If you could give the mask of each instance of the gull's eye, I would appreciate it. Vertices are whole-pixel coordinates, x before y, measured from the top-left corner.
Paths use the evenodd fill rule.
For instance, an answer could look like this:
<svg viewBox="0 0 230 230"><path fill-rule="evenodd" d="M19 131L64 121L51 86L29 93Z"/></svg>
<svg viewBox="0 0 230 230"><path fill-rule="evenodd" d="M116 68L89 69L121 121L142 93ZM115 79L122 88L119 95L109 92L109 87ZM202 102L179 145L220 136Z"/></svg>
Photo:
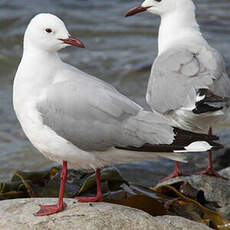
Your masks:
<svg viewBox="0 0 230 230"><path fill-rule="evenodd" d="M52 31L52 29L48 28L47 28L44 30L48 33L51 33Z"/></svg>
<svg viewBox="0 0 230 230"><path fill-rule="evenodd" d="M157 2L161 2L161 0L156 0Z"/></svg>

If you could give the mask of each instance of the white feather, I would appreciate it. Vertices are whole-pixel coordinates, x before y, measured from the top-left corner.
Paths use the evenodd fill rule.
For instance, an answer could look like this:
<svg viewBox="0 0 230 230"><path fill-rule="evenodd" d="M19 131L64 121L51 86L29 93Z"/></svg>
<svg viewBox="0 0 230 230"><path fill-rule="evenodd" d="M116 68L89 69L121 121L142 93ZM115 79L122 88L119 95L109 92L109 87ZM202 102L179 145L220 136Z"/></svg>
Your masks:
<svg viewBox="0 0 230 230"><path fill-rule="evenodd" d="M198 142L194 142L185 147L185 150L174 150L175 153L192 152L201 152L210 150L212 147L208 142L204 141L196 141Z"/></svg>

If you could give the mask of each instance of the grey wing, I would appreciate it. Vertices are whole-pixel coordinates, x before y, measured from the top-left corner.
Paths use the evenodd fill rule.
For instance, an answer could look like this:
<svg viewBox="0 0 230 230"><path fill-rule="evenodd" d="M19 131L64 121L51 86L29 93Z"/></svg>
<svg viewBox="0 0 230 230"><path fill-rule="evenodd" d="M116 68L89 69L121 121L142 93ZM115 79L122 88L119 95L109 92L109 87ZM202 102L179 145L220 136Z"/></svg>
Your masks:
<svg viewBox="0 0 230 230"><path fill-rule="evenodd" d="M194 109L199 96L199 89L210 89L214 95L224 97L229 96L229 91L230 81L226 74L223 60L219 54L214 49L205 47L201 48L198 52L193 52L184 47L176 47L165 52L158 57L154 63L152 68L151 75L149 80L146 98L151 108L156 110L161 113L166 113L172 110L180 109L182 107Z"/></svg>
<svg viewBox="0 0 230 230"><path fill-rule="evenodd" d="M216 78L214 81L213 85L211 85L210 89L214 95L218 95L217 96L230 98L230 80L228 75L226 71L226 68L225 63L223 58L216 50L211 48L211 54L210 56L205 58L205 51L203 51L202 59L202 63L203 61L213 73L216 77Z"/></svg>
<svg viewBox="0 0 230 230"><path fill-rule="evenodd" d="M53 129L56 133L80 148L87 151L101 151L116 146L133 146L138 147L147 142L148 135L144 132L140 132L140 130L145 129L147 125L141 120L142 116L137 116L142 110L142 108L124 96L119 93L114 89L112 90L107 87L102 85L92 85L91 87L89 82L87 87L80 87L73 82L63 82L52 85L48 88L42 100L37 105L38 110L40 113L44 124ZM156 135L153 133L151 137L151 141L156 143L161 142L165 143L172 142L174 135L172 129L169 125L165 125L166 129L161 131L162 127L158 120L155 127L156 131ZM166 120L159 118L161 122L165 123ZM162 134L157 134L158 132Z"/></svg>

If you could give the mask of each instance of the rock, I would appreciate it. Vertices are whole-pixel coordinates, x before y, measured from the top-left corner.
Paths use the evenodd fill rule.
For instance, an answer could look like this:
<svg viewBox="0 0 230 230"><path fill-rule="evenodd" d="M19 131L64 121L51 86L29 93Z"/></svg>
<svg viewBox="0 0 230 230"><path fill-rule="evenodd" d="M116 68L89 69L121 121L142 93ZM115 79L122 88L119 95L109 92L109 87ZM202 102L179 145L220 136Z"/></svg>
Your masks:
<svg viewBox="0 0 230 230"><path fill-rule="evenodd" d="M212 229L202 224L192 221L189 220L178 216L157 216L159 217L155 217L155 218L159 224L159 226L165 225L163 229L174 230L200 230L198 229L206 230L210 230Z"/></svg>
<svg viewBox="0 0 230 230"><path fill-rule="evenodd" d="M39 204L55 204L57 200L56 198L33 198L29 199L24 199L6 200L0 202L0 229L9 230L15 229L20 230L62 230L66 229L77 230L102 230L114 230L112 229L126 230L130 229L135 230L139 229L154 230L163 230L167 229L174 230L180 229L187 230L208 230L209 228L202 224L198 223L179 217L171 216L153 217L143 211L123 206L106 203L79 203L73 199L64 199L68 206L65 211L53 215L41 217L36 217L32 214L39 210Z"/></svg>
<svg viewBox="0 0 230 230"><path fill-rule="evenodd" d="M230 167L228 167L220 171L219 172L221 175L227 178L230 178Z"/></svg>
<svg viewBox="0 0 230 230"><path fill-rule="evenodd" d="M216 201L221 208L218 208L217 211L227 219L230 219L230 181L210 176L202 175L204 176L178 177L157 185L168 184L172 184L176 182L182 181L186 181L192 185L192 187L193 187L199 190L203 190L206 200L211 201ZM222 170L222 175L226 176L230 175L230 168L228 169Z"/></svg>

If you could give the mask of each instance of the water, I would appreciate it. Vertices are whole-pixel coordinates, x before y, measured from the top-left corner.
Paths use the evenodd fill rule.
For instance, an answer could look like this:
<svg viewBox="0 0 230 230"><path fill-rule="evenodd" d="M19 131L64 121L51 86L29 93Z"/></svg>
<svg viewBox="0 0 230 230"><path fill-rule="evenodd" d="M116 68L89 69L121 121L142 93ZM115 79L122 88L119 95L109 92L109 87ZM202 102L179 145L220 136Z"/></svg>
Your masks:
<svg viewBox="0 0 230 230"><path fill-rule="evenodd" d="M105 0L49 0L45 1L25 0L14 0L8 1L4 0L0 0L0 120L0 180L5 180L9 178L11 170L20 169L37 169L48 166L52 163L36 151L31 145L24 135L18 123L12 108L12 85L14 76L22 54L22 39L26 26L31 18L36 14L40 12L51 12L63 19L72 35L82 40L88 49L81 49L69 48L62 51L61 54L64 60L87 72L99 77L112 84L125 94L146 108L148 108L144 98L149 72L149 68L147 68L156 55L157 49L157 42L156 38L159 21L158 17L144 13L139 15L128 18L124 18L125 12L132 7L140 3L140 1L128 0L124 1L118 0L109 1ZM229 0L196 0L198 20L200 24L205 36L213 46L217 48L224 56L229 70L230 68L230 51L229 47L230 41L230 4ZM153 165L159 170L163 166L172 166L172 161L160 161L160 164ZM228 143L230 132L222 132L223 142Z"/></svg>

